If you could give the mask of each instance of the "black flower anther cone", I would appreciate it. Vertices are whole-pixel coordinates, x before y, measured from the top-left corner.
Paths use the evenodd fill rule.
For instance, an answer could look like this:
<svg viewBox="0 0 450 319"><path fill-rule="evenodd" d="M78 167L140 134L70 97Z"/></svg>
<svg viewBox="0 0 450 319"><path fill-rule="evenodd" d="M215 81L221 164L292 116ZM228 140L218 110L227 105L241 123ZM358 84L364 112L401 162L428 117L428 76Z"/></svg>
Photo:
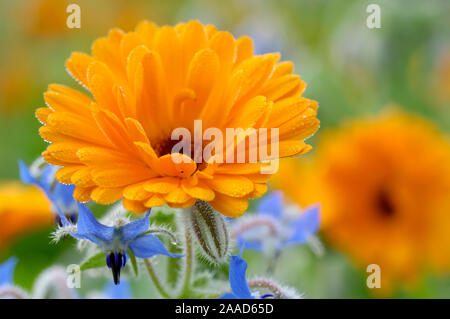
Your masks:
<svg viewBox="0 0 450 319"><path fill-rule="evenodd" d="M125 266L126 260L126 256L120 253L110 253L107 257L107 264L109 268L111 268L115 285L118 285L120 282L120 275L121 269Z"/></svg>

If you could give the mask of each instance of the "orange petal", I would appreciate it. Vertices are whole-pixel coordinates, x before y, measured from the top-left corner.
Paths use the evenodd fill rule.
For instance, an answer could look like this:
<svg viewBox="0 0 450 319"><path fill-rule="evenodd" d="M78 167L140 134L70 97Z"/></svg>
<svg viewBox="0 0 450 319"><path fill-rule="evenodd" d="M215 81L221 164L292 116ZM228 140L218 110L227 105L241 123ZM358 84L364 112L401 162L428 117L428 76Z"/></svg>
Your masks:
<svg viewBox="0 0 450 319"><path fill-rule="evenodd" d="M184 28L183 32L181 36L181 45L183 53L183 73L185 74L189 66L191 60L196 52L202 49L206 46L207 36L204 26L198 21L192 20L187 23Z"/></svg>
<svg viewBox="0 0 450 319"><path fill-rule="evenodd" d="M214 199L215 195L214 191L211 190L205 183L201 182L195 185L191 185L189 181L190 180L184 179L181 184L182 186L183 191L186 193L190 196L194 198L206 201L210 201Z"/></svg>
<svg viewBox="0 0 450 319"><path fill-rule="evenodd" d="M164 196L164 198L168 203L177 204L182 204L186 202L192 198L180 187L177 187Z"/></svg>
<svg viewBox="0 0 450 319"><path fill-rule="evenodd" d="M268 188L267 185L268 184L256 183L254 185L254 191L247 196L250 198L257 198L261 197L264 193L266 193Z"/></svg>
<svg viewBox="0 0 450 319"><path fill-rule="evenodd" d="M231 197L221 194L217 194L214 200L209 203L219 212L228 217L235 218L240 216L244 214L248 207L248 200L245 198L237 198Z"/></svg>
<svg viewBox="0 0 450 319"><path fill-rule="evenodd" d="M230 113L231 118L226 127L235 128L241 128L246 129L254 126L260 117L264 115L264 113L268 107L268 103L266 97L262 96L256 96L248 101L243 105L241 109L237 110L231 114Z"/></svg>
<svg viewBox="0 0 450 319"><path fill-rule="evenodd" d="M242 70L244 72L243 77L243 81L242 85L241 90L239 94L238 100L244 100L255 95L261 88L265 82L269 77L272 72L277 55L268 54L263 56L256 56L252 58L245 60L238 68L238 70Z"/></svg>
<svg viewBox="0 0 450 319"><path fill-rule="evenodd" d="M95 187L84 188L80 187L75 187L75 189L73 195L76 200L80 202L86 202L90 200L91 200L91 195L92 191Z"/></svg>
<svg viewBox="0 0 450 319"><path fill-rule="evenodd" d="M111 145L106 137L98 128L96 124L87 120L87 119L71 113L59 112L54 112L48 116L47 122L47 126L51 128L55 131L62 134L81 140L83 140L97 144L104 145Z"/></svg>
<svg viewBox="0 0 450 319"><path fill-rule="evenodd" d="M274 78L289 74L290 74L293 72L294 68L294 66L292 62L288 61L284 61L279 63L275 66L274 74L273 72L272 78Z"/></svg>
<svg viewBox="0 0 450 319"><path fill-rule="evenodd" d="M232 197L242 197L251 193L254 189L254 185L250 180L245 177L240 176L224 175L215 175L213 179L209 180L205 180L205 183L215 191Z"/></svg>
<svg viewBox="0 0 450 319"><path fill-rule="evenodd" d="M292 119L297 116L299 116L304 113L308 109L317 110L317 102L312 100L307 99L302 97L293 97L284 99L283 99L274 103L268 122L269 127L278 127L282 124Z"/></svg>
<svg viewBox="0 0 450 319"><path fill-rule="evenodd" d="M162 177L160 178L155 178L148 181L144 184L144 189L149 192L152 193L166 194L178 187L179 183L179 179L178 178L170 177Z"/></svg>
<svg viewBox="0 0 450 319"><path fill-rule="evenodd" d="M144 189L144 185L148 182L142 182L140 183L128 186L125 188L123 193L124 197L130 200L137 201L141 201L150 197L152 194Z"/></svg>
<svg viewBox="0 0 450 319"><path fill-rule="evenodd" d="M163 174L168 176L187 177L191 176L197 169L197 164L189 157L183 154L175 153L171 153L173 154L168 154L163 156L159 158L159 169Z"/></svg>
<svg viewBox="0 0 450 319"><path fill-rule="evenodd" d="M168 203L169 206L173 208L187 208L193 206L197 200L198 199L192 198L187 201L182 203Z"/></svg>
<svg viewBox="0 0 450 319"><path fill-rule="evenodd" d="M195 104L199 107L203 106L209 96L219 74L220 64L217 54L211 49L207 48L199 51L196 53L189 66L187 77L186 85L196 93L197 100ZM193 110L188 109L187 112L193 112Z"/></svg>
<svg viewBox="0 0 450 319"><path fill-rule="evenodd" d="M112 188L96 187L98 188L94 188L91 194L91 198L96 202L100 204L105 205L113 203L122 198L123 189L122 187L116 188Z"/></svg>
<svg viewBox="0 0 450 319"><path fill-rule="evenodd" d="M235 62L235 65L238 65L243 61L252 57L253 55L253 43L252 39L246 36L244 36L239 38L236 42L237 50Z"/></svg>
<svg viewBox="0 0 450 319"><path fill-rule="evenodd" d="M131 212L135 214L140 214L145 212L149 209L146 207L145 207L141 201L135 201L124 198L123 200L123 204L124 208Z"/></svg>
<svg viewBox="0 0 450 319"><path fill-rule="evenodd" d="M136 28L136 32L143 38L145 42L147 47L151 48L153 43L154 37L158 29L157 25L151 22L147 21L143 21L138 24Z"/></svg>
<svg viewBox="0 0 450 319"><path fill-rule="evenodd" d="M85 116L90 116L90 102L88 105L84 104L77 100L59 93L50 91L48 91L43 95L47 105L52 109L57 112L69 112L77 114L82 114Z"/></svg>
<svg viewBox="0 0 450 319"><path fill-rule="evenodd" d="M45 152L47 152L54 158L60 161L67 163L71 163L80 164L80 162L76 154L76 153L80 147L81 148L84 144L73 143L55 143L48 146Z"/></svg>
<svg viewBox="0 0 450 319"><path fill-rule="evenodd" d="M304 118L303 116L298 116L279 126L279 136L280 140L292 138L303 140L313 135L318 129L320 124L319 120L315 117L311 116L311 117Z"/></svg>
<svg viewBox="0 0 450 319"><path fill-rule="evenodd" d="M53 113L53 110L47 107L42 107L44 108L39 108L35 111L35 115L39 121L43 124L46 124L47 122L48 116Z"/></svg>
<svg viewBox="0 0 450 319"><path fill-rule="evenodd" d="M305 86L305 83L302 81L300 81L300 77L297 75L288 74L269 81L262 91L262 94L266 96L270 100L275 101L279 99L293 91L297 88L301 86Z"/></svg>
<svg viewBox="0 0 450 319"><path fill-rule="evenodd" d="M289 140L287 141L283 141L279 143L279 156L280 158L284 157L297 156L305 153L312 149L311 145L306 144L302 141Z"/></svg>
<svg viewBox="0 0 450 319"><path fill-rule="evenodd" d="M228 72L231 68L236 57L236 53L237 51L236 47L235 40L231 33L227 32L217 32L210 41L209 46L211 49L215 51L219 58L222 72Z"/></svg>
<svg viewBox="0 0 450 319"><path fill-rule="evenodd" d="M149 170L144 167L132 165L128 166L120 165L122 166L106 167L103 166L99 168L93 169L91 174L95 183L100 186L110 188L114 188L124 186L147 180L156 176Z"/></svg>
<svg viewBox="0 0 450 319"><path fill-rule="evenodd" d="M91 169L87 167L83 167L85 168L80 169L72 175L71 180L71 184L75 184L77 186L85 188L91 187L96 185L92 179L91 173Z"/></svg>
<svg viewBox="0 0 450 319"><path fill-rule="evenodd" d="M70 184L72 183L71 179L72 175L78 171L80 169L84 168L84 166L79 165L76 165L72 166L68 166L60 168L55 174L55 178L59 181L64 184Z"/></svg>
<svg viewBox="0 0 450 319"><path fill-rule="evenodd" d="M224 174L241 175L252 174L257 173L261 171L261 167L265 164L257 163L243 163L241 164L223 164L218 167L215 172L219 174Z"/></svg>
<svg viewBox="0 0 450 319"><path fill-rule="evenodd" d="M166 202L161 196L157 195L153 195L153 196L148 199L148 200L144 202L144 204L147 208L161 206L166 204Z"/></svg>
<svg viewBox="0 0 450 319"><path fill-rule="evenodd" d="M90 56L80 52L74 52L66 62L66 67L71 76L82 85L87 88L88 86L87 76L87 72L89 65L95 60Z"/></svg>
<svg viewBox="0 0 450 319"><path fill-rule="evenodd" d="M126 66L129 55L132 50L138 46L144 44L144 42L142 38L138 33L134 32L129 32L124 35L121 40L120 45L120 53L123 65Z"/></svg>
<svg viewBox="0 0 450 319"><path fill-rule="evenodd" d="M77 152L77 156L81 162L87 165L97 166L106 165L113 163L117 165L142 165L142 163L135 159L131 158L125 153L108 148L92 146L81 147Z"/></svg>

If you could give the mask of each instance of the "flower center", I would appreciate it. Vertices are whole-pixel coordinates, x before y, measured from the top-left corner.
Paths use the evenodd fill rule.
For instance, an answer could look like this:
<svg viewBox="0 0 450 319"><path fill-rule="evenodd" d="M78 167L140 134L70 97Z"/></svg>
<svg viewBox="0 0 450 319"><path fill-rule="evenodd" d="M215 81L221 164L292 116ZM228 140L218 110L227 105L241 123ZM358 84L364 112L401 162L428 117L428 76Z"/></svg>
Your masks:
<svg viewBox="0 0 450 319"><path fill-rule="evenodd" d="M159 157L169 154L171 155L173 147L180 141L175 140L171 140L169 137L168 139L160 141L160 142L156 144L154 149L156 153L158 156Z"/></svg>
<svg viewBox="0 0 450 319"><path fill-rule="evenodd" d="M112 252L107 255L106 260L107 265L111 270L112 272L115 285L118 285L120 282L120 273L122 268L125 267L127 261L126 254L125 254L118 252Z"/></svg>
<svg viewBox="0 0 450 319"><path fill-rule="evenodd" d="M376 201L377 211L384 217L388 217L388 218L394 215L395 213L395 209L391 196L390 196L385 188L381 188L378 193L376 197Z"/></svg>

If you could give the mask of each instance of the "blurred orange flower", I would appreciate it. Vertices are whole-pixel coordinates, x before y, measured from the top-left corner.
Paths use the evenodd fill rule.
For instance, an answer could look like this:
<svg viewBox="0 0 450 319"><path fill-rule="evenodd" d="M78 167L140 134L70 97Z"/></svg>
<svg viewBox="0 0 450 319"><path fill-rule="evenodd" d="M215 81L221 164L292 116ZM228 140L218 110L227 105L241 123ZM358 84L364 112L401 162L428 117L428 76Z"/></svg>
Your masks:
<svg viewBox="0 0 450 319"><path fill-rule="evenodd" d="M68 14L66 11L67 6L72 2L66 0L33 0L22 2L18 10L19 20L24 21L23 25L27 33L33 36L54 36L63 34L69 30L66 25L66 21Z"/></svg>
<svg viewBox="0 0 450 319"><path fill-rule="evenodd" d="M203 130L213 127L225 132L225 128L279 128L279 157L293 156L307 152L311 147L302 141L318 130L319 122L316 117L317 103L301 96L306 84L293 74L292 62L279 62L279 53L254 56L252 40L246 36L236 40L229 32L220 32L212 25L203 26L198 20L172 27L166 26L160 28L149 22L141 22L134 32L124 33L116 28L105 38L101 38L93 44L92 57L83 53L73 53L65 65L71 75L92 93L93 99L82 93L61 85L51 85L44 96L49 108L38 109L36 113L44 125L40 130L41 137L52 143L42 155L47 162L63 167L55 176L62 183L77 185L73 196L80 201L93 200L101 204L108 204L123 198L123 203L127 209L139 213L151 207L167 204L173 207L189 207L198 199L208 201L220 212L231 217L241 216L247 208L249 199L261 196L267 189L266 183L271 175L261 173L262 163L222 164L208 162L196 163L193 158L178 154L185 162L175 163L172 148L176 142L170 139L174 128L188 128L193 137L194 120L202 120ZM268 139L268 148L272 148L273 140Z"/></svg>
<svg viewBox="0 0 450 319"><path fill-rule="evenodd" d="M362 267L375 263L381 267L381 291L389 291L397 281L415 282L422 270L450 270L450 154L450 143L431 124L422 119L399 113L390 113L375 119L354 122L343 128L329 132L319 141L317 154L313 161L302 163L292 161L284 162L275 181L276 187L284 190L288 196L302 205L307 205L318 201L322 203L323 215L323 230L330 243L348 254Z"/></svg>
<svg viewBox="0 0 450 319"><path fill-rule="evenodd" d="M17 182L2 182L0 185L0 249L6 245L17 236L33 230L52 225L54 216L51 211L50 204L46 197L38 188L26 186Z"/></svg>

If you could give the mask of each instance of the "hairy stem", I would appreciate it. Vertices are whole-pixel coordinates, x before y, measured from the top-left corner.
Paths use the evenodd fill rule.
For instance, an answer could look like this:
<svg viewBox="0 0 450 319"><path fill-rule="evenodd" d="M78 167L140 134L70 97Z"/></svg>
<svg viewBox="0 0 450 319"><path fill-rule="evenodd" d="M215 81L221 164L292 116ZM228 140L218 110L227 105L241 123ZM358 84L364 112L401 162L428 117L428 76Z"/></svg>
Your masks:
<svg viewBox="0 0 450 319"><path fill-rule="evenodd" d="M146 267L150 277L154 284L157 290L163 298L170 299L171 299L171 295L167 292L156 273L155 269L153 265L150 260L151 259L144 259L144 263Z"/></svg>
<svg viewBox="0 0 450 319"><path fill-rule="evenodd" d="M275 298L279 298L283 296L282 288L278 285L268 280L264 279L257 279L253 280L249 280L248 284L250 288L265 288L269 290L273 293Z"/></svg>
<svg viewBox="0 0 450 319"><path fill-rule="evenodd" d="M181 298L185 297L189 292L192 277L194 262L194 251L192 235L190 228L190 224L186 217L184 224L185 230L184 228L185 242L185 255L184 278L179 297ZM184 212L187 214L191 214L190 210L189 212Z"/></svg>

